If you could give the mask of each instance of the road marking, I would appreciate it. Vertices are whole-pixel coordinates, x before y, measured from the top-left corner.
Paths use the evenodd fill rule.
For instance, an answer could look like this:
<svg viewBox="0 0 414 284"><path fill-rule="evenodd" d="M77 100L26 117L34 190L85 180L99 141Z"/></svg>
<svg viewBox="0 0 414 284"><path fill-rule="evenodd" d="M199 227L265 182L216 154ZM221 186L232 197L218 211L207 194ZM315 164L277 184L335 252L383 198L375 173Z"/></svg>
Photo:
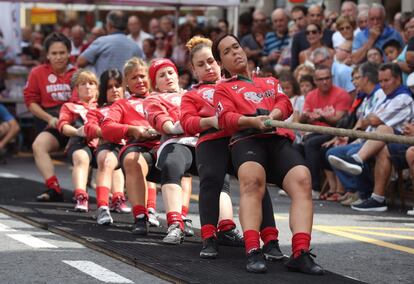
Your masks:
<svg viewBox="0 0 414 284"><path fill-rule="evenodd" d="M387 242L367 237L348 232L346 232L346 229L341 230L339 226L327 226L317 225L312 227L315 229L324 232L355 240L372 244L396 250L401 251L412 254L414 254L414 249L412 248L394 244ZM369 230L369 227L364 228Z"/></svg>
<svg viewBox="0 0 414 284"><path fill-rule="evenodd" d="M414 240L414 237L405 235L390 234L388 233L374 232L366 231L370 229L368 227L367 230L363 229L344 229L343 231L351 232L356 233L371 235L378 236L388 237L400 239L410 240Z"/></svg>
<svg viewBox="0 0 414 284"><path fill-rule="evenodd" d="M65 263L96 279L97 279L106 283L135 283L130 280L126 278L122 277L122 276L103 267L90 261L75 261L61 260Z"/></svg>
<svg viewBox="0 0 414 284"><path fill-rule="evenodd" d="M274 214L275 221L276 220L286 220L290 218L283 216L276 214Z"/></svg>
<svg viewBox="0 0 414 284"><path fill-rule="evenodd" d="M4 232L17 231L5 225L0 223L0 232Z"/></svg>
<svg viewBox="0 0 414 284"><path fill-rule="evenodd" d="M320 225L323 227L335 228L343 230L352 229L367 230L371 230L390 231L405 231L414 232L414 229L409 228L391 227L370 227L352 226L326 226Z"/></svg>
<svg viewBox="0 0 414 284"><path fill-rule="evenodd" d="M54 245L40 239L28 234L5 234L9 237L25 244L31 247L36 248L56 248L58 247Z"/></svg>
<svg viewBox="0 0 414 284"><path fill-rule="evenodd" d="M18 177L20 176L16 175L10 173L4 172L0 172L0 177L3 178L20 178Z"/></svg>

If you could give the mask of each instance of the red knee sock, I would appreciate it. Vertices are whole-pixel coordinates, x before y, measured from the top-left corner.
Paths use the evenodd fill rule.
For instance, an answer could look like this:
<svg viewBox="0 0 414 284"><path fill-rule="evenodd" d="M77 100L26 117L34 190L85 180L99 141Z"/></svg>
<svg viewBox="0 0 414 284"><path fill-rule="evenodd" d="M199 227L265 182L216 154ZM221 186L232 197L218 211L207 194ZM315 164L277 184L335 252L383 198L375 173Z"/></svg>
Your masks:
<svg viewBox="0 0 414 284"><path fill-rule="evenodd" d="M54 190L59 193L61 193L62 192L57 178L55 175L45 180L45 183L46 187Z"/></svg>
<svg viewBox="0 0 414 284"><path fill-rule="evenodd" d="M233 229L237 226L236 225L233 220L229 219L224 219L220 221L218 225L218 231L228 231Z"/></svg>
<svg viewBox="0 0 414 284"><path fill-rule="evenodd" d="M207 239L211 237L216 236L217 229L214 225L208 224L201 226L201 236L203 240Z"/></svg>
<svg viewBox="0 0 414 284"><path fill-rule="evenodd" d="M88 200L88 194L85 190L81 189L75 189L75 198L77 199L78 197L82 195L84 198Z"/></svg>
<svg viewBox="0 0 414 284"><path fill-rule="evenodd" d="M184 225L182 217L182 213L176 212L168 212L167 215L167 220L168 226L169 226L174 223L179 223L181 229L184 230Z"/></svg>
<svg viewBox="0 0 414 284"><path fill-rule="evenodd" d="M134 206L133 206L132 210L134 218L135 220L138 216L141 217L143 217L139 215L143 215L147 216L148 214L147 208L141 205L136 205Z"/></svg>
<svg viewBox="0 0 414 284"><path fill-rule="evenodd" d="M265 227L265 228L261 230L260 235L262 240L265 245L269 242L273 240L278 240L278 231L276 227Z"/></svg>
<svg viewBox="0 0 414 284"><path fill-rule="evenodd" d="M97 202L97 206L98 208L102 206L109 206L109 188L104 186L97 186L96 188Z"/></svg>
<svg viewBox="0 0 414 284"><path fill-rule="evenodd" d="M112 201L115 202L118 198L122 198L124 197L124 193L122 192L116 192L112 194Z"/></svg>
<svg viewBox="0 0 414 284"><path fill-rule="evenodd" d="M309 251L311 238L311 235L307 233L301 232L302 233L297 233L293 235L292 240L292 252L294 257L295 257L299 256L302 250Z"/></svg>
<svg viewBox="0 0 414 284"><path fill-rule="evenodd" d="M156 207L156 201L157 193L156 188L148 188L148 195L147 204L147 208L151 208L155 209Z"/></svg>
<svg viewBox="0 0 414 284"><path fill-rule="evenodd" d="M181 213L183 217L186 217L188 213L189 209L188 207L183 205L182 208L182 212Z"/></svg>
<svg viewBox="0 0 414 284"><path fill-rule="evenodd" d="M248 230L243 233L244 237L245 247L246 254L255 249L259 249L260 247L259 232L255 230Z"/></svg>

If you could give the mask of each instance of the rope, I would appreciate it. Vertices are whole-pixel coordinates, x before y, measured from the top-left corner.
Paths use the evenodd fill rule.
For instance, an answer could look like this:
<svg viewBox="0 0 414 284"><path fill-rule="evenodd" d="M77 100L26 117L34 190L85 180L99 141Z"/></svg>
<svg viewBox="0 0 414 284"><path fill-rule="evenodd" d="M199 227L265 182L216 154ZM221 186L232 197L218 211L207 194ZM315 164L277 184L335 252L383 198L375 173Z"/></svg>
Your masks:
<svg viewBox="0 0 414 284"><path fill-rule="evenodd" d="M341 128L330 127L320 126L305 124L290 122L273 120L265 120L264 125L269 127L286 128L295 130L299 130L307 132L311 132L323 134L353 138L360 138L368 140L375 140L382 141L388 143L394 143L403 144L414 145L414 137L410 137L398 135L390 134L385 134L373 132L366 132L358 130L353 130Z"/></svg>

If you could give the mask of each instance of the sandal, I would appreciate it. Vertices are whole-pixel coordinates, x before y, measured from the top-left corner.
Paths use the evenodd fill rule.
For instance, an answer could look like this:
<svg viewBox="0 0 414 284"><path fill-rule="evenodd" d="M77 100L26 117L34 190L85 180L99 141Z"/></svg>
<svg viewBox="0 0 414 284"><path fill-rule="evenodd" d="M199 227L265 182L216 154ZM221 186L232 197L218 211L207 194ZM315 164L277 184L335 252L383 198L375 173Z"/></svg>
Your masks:
<svg viewBox="0 0 414 284"><path fill-rule="evenodd" d="M325 199L328 201L334 201L336 202L340 200L343 194L339 193L340 192L336 192L334 193L330 196Z"/></svg>
<svg viewBox="0 0 414 284"><path fill-rule="evenodd" d="M325 193L320 195L319 198L321 200L327 200L327 198L328 198L334 194L336 192L329 192L329 191Z"/></svg>

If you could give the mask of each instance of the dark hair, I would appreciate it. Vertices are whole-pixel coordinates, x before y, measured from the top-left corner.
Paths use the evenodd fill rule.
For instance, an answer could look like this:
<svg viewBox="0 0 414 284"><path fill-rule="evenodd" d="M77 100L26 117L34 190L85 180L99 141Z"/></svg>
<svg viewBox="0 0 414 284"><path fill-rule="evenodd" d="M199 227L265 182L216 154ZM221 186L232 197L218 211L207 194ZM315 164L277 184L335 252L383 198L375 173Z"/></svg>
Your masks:
<svg viewBox="0 0 414 284"><path fill-rule="evenodd" d="M218 36L218 37L214 42L212 46L212 52L213 56L217 62L221 62L220 52L218 48L219 43L225 38L228 37L228 36L233 38L241 45L239 40L235 35L231 34L222 34Z"/></svg>
<svg viewBox="0 0 414 284"><path fill-rule="evenodd" d="M253 22L253 18L251 13L249 12L245 12L239 15L239 24L242 25L247 26L251 26Z"/></svg>
<svg viewBox="0 0 414 284"><path fill-rule="evenodd" d="M322 34L322 27L320 25L313 23L309 23L307 26L307 27L311 25L315 26L320 34L321 32Z"/></svg>
<svg viewBox="0 0 414 284"><path fill-rule="evenodd" d="M370 50L375 50L379 52L381 56L382 57L383 57L383 53L381 49L377 47L374 46L374 47L369 48L367 52Z"/></svg>
<svg viewBox="0 0 414 284"><path fill-rule="evenodd" d="M400 78L402 77L402 73L401 69L398 64L389 62L390 63L385 63L380 65L379 70L379 71L383 71L390 70L393 77L396 78Z"/></svg>
<svg viewBox="0 0 414 284"><path fill-rule="evenodd" d="M299 83L307 82L311 83L311 85L315 88L316 86L312 75L306 74L302 76L301 75Z"/></svg>
<svg viewBox="0 0 414 284"><path fill-rule="evenodd" d="M117 10L115 11L111 11L107 14L106 19L107 23L108 21L112 27L117 30L122 31L126 31L127 27L128 19L125 13L121 11Z"/></svg>
<svg viewBox="0 0 414 284"><path fill-rule="evenodd" d="M295 12L299 12L299 11L303 12L304 16L307 16L308 11L307 7L306 7L302 5L297 5L299 6L294 6L291 11L291 14Z"/></svg>
<svg viewBox="0 0 414 284"><path fill-rule="evenodd" d="M329 70L331 73L331 68L325 65L319 65L315 66L315 74L316 72L316 71L325 70Z"/></svg>
<svg viewBox="0 0 414 284"><path fill-rule="evenodd" d="M292 84L293 92L296 96L297 95L300 93L300 87L297 81L293 75L290 71L284 71L280 73L279 78L279 82L290 82L291 86Z"/></svg>
<svg viewBox="0 0 414 284"><path fill-rule="evenodd" d="M71 42L68 37L61 33L54 32L49 35L46 38L44 42L44 48L46 52L46 54L53 43L59 42L63 43L66 47L69 53L71 52Z"/></svg>
<svg viewBox="0 0 414 284"><path fill-rule="evenodd" d="M378 65L370 62L364 62L364 63L360 65L359 70L361 74L362 77L367 77L369 82L373 83L374 84L378 84Z"/></svg>
<svg viewBox="0 0 414 284"><path fill-rule="evenodd" d="M148 42L149 46L155 50L156 48L156 44L155 40L151 38L148 38L144 40L144 42Z"/></svg>
<svg viewBox="0 0 414 284"><path fill-rule="evenodd" d="M222 19L218 20L218 23L223 22L228 28L229 26L229 22L225 19Z"/></svg>
<svg viewBox="0 0 414 284"><path fill-rule="evenodd" d="M393 47L397 49L397 50L401 50L402 48L400 42L394 39L392 39L388 41L383 45L382 49L384 50L389 47Z"/></svg>
<svg viewBox="0 0 414 284"><path fill-rule="evenodd" d="M119 84L122 85L122 73L117 69L110 69L105 71L104 71L100 77L99 94L98 100L97 102L99 107L101 107L107 104L108 103L107 99L107 95L108 85L110 80L113 79Z"/></svg>

